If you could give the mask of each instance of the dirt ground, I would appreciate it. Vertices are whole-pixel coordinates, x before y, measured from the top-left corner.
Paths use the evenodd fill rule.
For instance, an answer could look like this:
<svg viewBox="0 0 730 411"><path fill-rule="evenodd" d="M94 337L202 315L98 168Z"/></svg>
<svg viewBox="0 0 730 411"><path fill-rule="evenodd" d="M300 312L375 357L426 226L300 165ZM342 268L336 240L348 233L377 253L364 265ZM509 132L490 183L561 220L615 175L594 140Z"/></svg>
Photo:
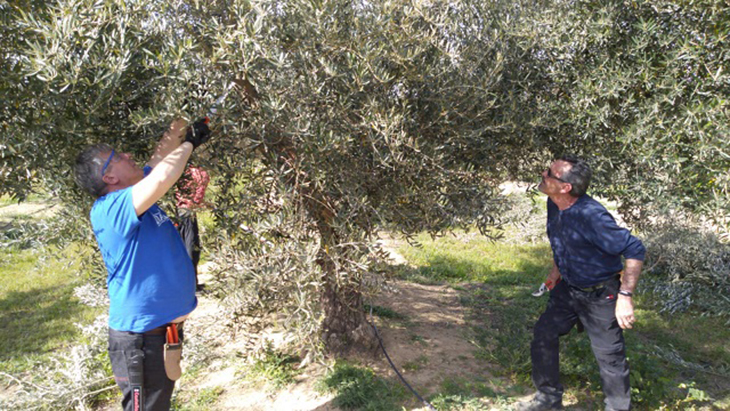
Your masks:
<svg viewBox="0 0 730 411"><path fill-rule="evenodd" d="M441 384L450 379L468 380L478 375L489 381L489 366L474 357L475 348L469 341L470 331L464 319L464 310L454 289L443 285L423 285L398 281L373 301L373 305L389 308L404 318L400 319L383 319L376 317L375 321L389 356L412 387L425 397L439 390ZM178 389L197 392L214 387L221 387L222 391L213 410L285 411L340 411L331 404L332 395L319 395L314 388L315 383L326 373L326 366L315 362L308 364L291 385L284 390L273 393L265 388L255 387L240 377L240 366L218 364L214 361L210 366L210 371L203 372L192 381L182 381ZM211 334L215 329L222 308L215 299L203 295L199 299L199 306L186 323L186 332L190 334ZM214 347L216 358L224 358L249 351L252 345L260 343L260 339L247 338L240 335L228 342ZM373 369L379 375L395 382L399 380L384 356L373 359L358 358L358 362ZM410 410L427 410L414 398ZM103 410L113 410L116 406L108 404ZM212 281L202 274L202 282Z"/></svg>
<svg viewBox="0 0 730 411"><path fill-rule="evenodd" d="M16 218L22 217L41 218L52 217L59 207L56 203L49 204L44 202L44 203L23 202L21 203L16 203L0 206L0 229L9 224Z"/></svg>
<svg viewBox="0 0 730 411"><path fill-rule="evenodd" d="M394 290L380 295L375 304L391 309L407 317L407 326L401 326L395 321L381 321L381 333L386 350L405 378L424 396L437 391L441 384L447 380L470 379L477 375L489 379L488 365L474 357L475 346L469 342L471 333L464 319L465 313L456 291L445 285L423 285L405 282L396 282L393 286ZM373 368L381 373L397 378L385 358L372 364ZM405 369L404 364L416 364Z"/></svg>

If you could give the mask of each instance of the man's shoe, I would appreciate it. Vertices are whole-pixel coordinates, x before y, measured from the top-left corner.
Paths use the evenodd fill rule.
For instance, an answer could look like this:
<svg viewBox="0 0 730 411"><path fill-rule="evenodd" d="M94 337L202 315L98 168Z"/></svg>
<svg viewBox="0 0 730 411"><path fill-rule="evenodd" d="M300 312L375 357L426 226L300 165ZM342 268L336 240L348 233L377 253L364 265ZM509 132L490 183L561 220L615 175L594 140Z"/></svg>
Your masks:
<svg viewBox="0 0 730 411"><path fill-rule="evenodd" d="M560 402L552 404L540 399L536 396L528 401L524 401L516 403L512 406L514 411L538 411L557 410L561 410L564 408Z"/></svg>

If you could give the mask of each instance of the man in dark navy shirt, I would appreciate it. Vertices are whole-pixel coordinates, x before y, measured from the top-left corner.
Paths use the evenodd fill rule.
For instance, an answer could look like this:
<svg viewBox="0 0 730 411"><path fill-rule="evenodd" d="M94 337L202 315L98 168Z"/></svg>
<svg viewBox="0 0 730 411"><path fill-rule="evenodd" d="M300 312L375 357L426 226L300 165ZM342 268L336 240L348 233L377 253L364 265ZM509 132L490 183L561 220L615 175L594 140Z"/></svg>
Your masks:
<svg viewBox="0 0 730 411"><path fill-rule="evenodd" d="M641 271L645 253L643 244L627 230L618 226L606 208L586 194L593 173L585 161L571 157L563 157L553 162L543 174L538 189L548 196L547 205L548 212L547 231L553 253L553 266L546 281L554 284L547 307L535 326L531 351L533 381L538 391L532 400L517 404L517 410L546 410L562 408L563 387L559 381L559 337L566 334L580 321L587 331L599 367L607 410L628 410L630 406L629 372L622 329L631 328L635 320L632 296Z"/></svg>

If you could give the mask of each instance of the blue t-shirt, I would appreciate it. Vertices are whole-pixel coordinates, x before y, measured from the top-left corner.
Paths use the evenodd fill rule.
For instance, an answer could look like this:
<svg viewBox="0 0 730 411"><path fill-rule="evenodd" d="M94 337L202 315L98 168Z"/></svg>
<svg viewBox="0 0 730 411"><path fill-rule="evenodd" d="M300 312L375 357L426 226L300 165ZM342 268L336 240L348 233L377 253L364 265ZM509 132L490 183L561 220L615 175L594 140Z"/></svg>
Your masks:
<svg viewBox="0 0 730 411"><path fill-rule="evenodd" d="M194 268L178 232L166 214L155 204L140 216L136 215L132 199L132 187L106 194L97 199L90 213L92 226L108 272L107 284L110 300L109 327L116 330L141 333L163 325L180 316L190 313L197 305Z"/></svg>
<svg viewBox="0 0 730 411"><path fill-rule="evenodd" d="M547 231L553 252L553 257L562 277L570 284L579 287L588 287L606 281L624 268L621 256L628 259L644 260L645 250L643 244L626 229L618 226L609 212L598 202L587 195L582 195L570 208L560 211L552 200L547 200Z"/></svg>

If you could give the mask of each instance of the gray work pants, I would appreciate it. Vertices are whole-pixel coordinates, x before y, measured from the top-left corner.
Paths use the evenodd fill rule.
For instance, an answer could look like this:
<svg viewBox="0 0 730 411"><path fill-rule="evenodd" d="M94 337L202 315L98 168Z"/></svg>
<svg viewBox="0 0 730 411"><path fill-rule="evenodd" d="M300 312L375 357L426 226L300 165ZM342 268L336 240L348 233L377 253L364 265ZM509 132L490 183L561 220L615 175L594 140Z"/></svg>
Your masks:
<svg viewBox="0 0 730 411"><path fill-rule="evenodd" d="M559 337L568 333L580 320L589 336L594 355L598 363L607 410L630 410L629 368L625 352L625 344L622 331L615 316L616 301L621 280L615 279L599 289L587 292L570 286L564 281L560 281L551 292L548 306L534 327L534 336L531 348L533 381L538 391L538 397L546 403L557 404L562 402L563 388L559 381Z"/></svg>

